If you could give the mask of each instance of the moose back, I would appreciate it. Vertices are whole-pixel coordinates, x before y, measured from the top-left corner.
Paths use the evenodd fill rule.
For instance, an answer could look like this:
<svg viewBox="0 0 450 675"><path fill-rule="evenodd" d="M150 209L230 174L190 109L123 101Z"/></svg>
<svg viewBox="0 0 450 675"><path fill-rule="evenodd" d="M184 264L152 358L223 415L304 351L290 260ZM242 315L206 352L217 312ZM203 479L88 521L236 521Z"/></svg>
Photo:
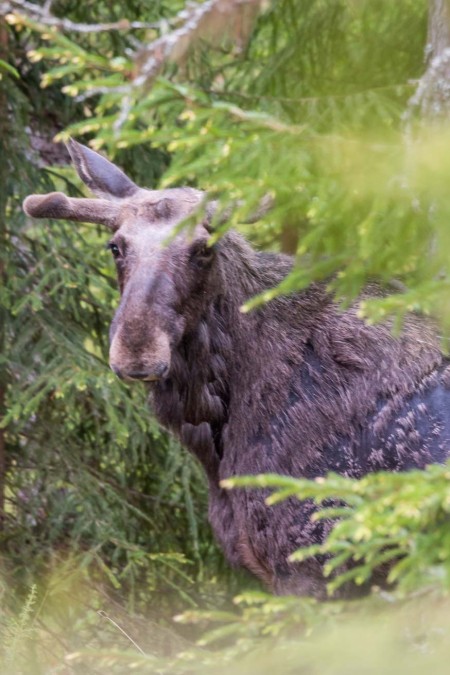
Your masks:
<svg viewBox="0 0 450 675"><path fill-rule="evenodd" d="M110 329L110 366L121 379L147 382L153 409L161 423L177 435L203 465L209 484L209 519L230 563L247 567L274 592L325 596L321 559L313 558L301 563L289 563L288 556L298 548L323 541L332 524L310 519L315 507L309 502L290 500L271 508L265 504L265 490L221 490L220 481L231 476L272 472L310 479L334 471L353 478L379 470L402 471L444 461L450 452L450 371L431 326L415 314L406 318L402 334L394 338L388 325L368 326L357 317L357 304L342 312L322 284L315 284L301 292L281 297L246 315L239 308L251 297L278 284L290 270L293 261L287 256L257 252L232 230L213 246L208 245L214 205L204 206L205 194L190 187L157 191L139 188L117 167L97 153L72 140L68 148L79 175L97 198L70 198L61 193L28 196L23 205L27 214L37 218L60 218L104 224L112 233L109 246L116 263L121 299ZM190 230L177 228L180 222L198 212L198 223ZM366 290L369 296L379 291L374 287Z"/></svg>

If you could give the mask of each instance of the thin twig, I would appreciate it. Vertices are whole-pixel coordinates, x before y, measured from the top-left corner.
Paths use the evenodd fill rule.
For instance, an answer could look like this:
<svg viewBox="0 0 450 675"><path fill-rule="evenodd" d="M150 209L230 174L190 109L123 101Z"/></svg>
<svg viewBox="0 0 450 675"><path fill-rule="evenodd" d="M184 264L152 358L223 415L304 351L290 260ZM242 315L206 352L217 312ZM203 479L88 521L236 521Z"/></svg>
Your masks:
<svg viewBox="0 0 450 675"><path fill-rule="evenodd" d="M231 90L222 90L211 88L203 88L202 91L207 94L224 97L235 97L247 101L263 101L300 104L319 103L324 101L340 99L350 99L361 96L376 91L389 91L399 89L410 89L416 86L417 82L410 80L407 82L387 85L360 90L352 92L328 94L317 96L311 96L289 97L269 95L249 94Z"/></svg>
<svg viewBox="0 0 450 675"><path fill-rule="evenodd" d="M117 629L127 638L142 655L147 656L146 652L144 652L141 648L125 630L116 622L108 616L104 610L98 610L98 615L106 619Z"/></svg>

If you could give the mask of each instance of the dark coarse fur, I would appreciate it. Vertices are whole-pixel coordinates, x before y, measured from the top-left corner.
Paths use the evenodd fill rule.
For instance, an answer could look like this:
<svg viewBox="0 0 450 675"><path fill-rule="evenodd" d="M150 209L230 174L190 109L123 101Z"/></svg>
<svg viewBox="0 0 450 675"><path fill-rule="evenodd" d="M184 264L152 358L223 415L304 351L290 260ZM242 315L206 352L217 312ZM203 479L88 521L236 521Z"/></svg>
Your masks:
<svg viewBox="0 0 450 675"><path fill-rule="evenodd" d="M450 448L450 391L446 385L446 366L431 328L415 315L407 318L401 338L395 339L388 325L367 326L356 316L356 307L342 313L322 285L313 285L303 292L273 300L253 313L242 314L239 307L250 297L277 284L288 273L292 261L286 256L257 253L235 233L230 233L219 243L202 301L198 321L183 338L176 351L170 378L153 386L153 407L162 423L179 434L182 441L202 462L210 482L210 522L229 560L256 573L274 592L324 595L324 581L318 559L295 565L286 560L296 548L323 541L330 525L311 521L312 505L291 500L271 508L266 507L264 490L239 490L226 492L219 487L220 480L231 476L271 472L312 478L334 471L354 478L376 470L400 471L445 460Z"/></svg>
<svg viewBox="0 0 450 675"><path fill-rule="evenodd" d="M308 501L289 500L271 508L265 504L265 490L223 490L219 481L233 476L268 472L312 478L334 471L355 478L377 470L402 471L446 460L450 450L450 369L439 348L432 325L414 314L406 318L401 337L393 337L390 324L369 326L357 317L358 303L342 313L322 284L314 284L302 292L275 299L248 315L239 310L247 299L277 285L290 271L293 262L287 256L257 253L237 234L230 232L211 250L208 245L209 231L208 206L205 221L197 224L188 237L177 225L203 203L204 194L190 188L154 191L141 189L105 158L72 140L68 146L80 177L101 199L74 199L59 193L29 196L23 205L28 215L103 223L115 233L109 244L116 261L122 298L111 327L110 366L123 379L149 381L152 403L160 422L174 432L203 465L210 485L210 523L229 560L252 571L275 592L326 596L321 558L295 564L288 561L289 554L301 547L324 541L332 523L310 519L315 507ZM365 290L368 297L380 293L375 285Z"/></svg>

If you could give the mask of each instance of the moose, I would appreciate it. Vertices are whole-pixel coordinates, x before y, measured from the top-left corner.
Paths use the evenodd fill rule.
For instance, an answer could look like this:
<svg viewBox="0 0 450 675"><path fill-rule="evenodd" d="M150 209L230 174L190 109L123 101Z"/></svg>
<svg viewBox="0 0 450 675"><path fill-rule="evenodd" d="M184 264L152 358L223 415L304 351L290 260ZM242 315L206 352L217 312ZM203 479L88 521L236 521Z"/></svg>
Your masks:
<svg viewBox="0 0 450 675"><path fill-rule="evenodd" d="M237 232L230 230L213 245L209 245L215 206L202 191L188 187L159 190L141 189L116 166L101 155L71 139L67 146L78 174L96 198L72 198L58 192L29 196L24 203L25 213L36 218L53 218L104 224L112 233L108 246L116 263L121 299L110 328L110 366L121 380L144 382L148 388L151 405L160 423L174 433L203 466L209 485L209 520L230 564L250 569L275 594L311 595L322 599L327 591L320 557L292 563L288 559L293 550L323 541L333 524L310 518L317 507L308 501L289 500L271 508L265 504L265 490L223 490L220 481L229 477L269 472L313 479L333 471L355 479L375 470L403 471L445 461L450 451L450 365L442 353L432 324L416 314L407 315L400 336L394 336L389 323L368 326L358 315L359 299L345 311L337 305L325 282L312 284L305 290L276 298L252 312L243 314L240 307L250 298L279 284L292 268L293 260L287 255L255 251ZM383 293L374 283L360 297L369 297ZM190 229L179 226L188 218L196 224Z"/></svg>

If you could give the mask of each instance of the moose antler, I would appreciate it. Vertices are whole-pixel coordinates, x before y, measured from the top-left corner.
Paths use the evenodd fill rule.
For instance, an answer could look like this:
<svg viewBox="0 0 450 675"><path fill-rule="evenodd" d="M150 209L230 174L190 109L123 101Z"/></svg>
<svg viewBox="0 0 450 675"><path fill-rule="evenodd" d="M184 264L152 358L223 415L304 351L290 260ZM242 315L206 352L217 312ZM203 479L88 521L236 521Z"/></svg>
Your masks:
<svg viewBox="0 0 450 675"><path fill-rule="evenodd" d="M99 197L98 199L68 197L62 193L56 192L45 195L31 195L24 201L23 208L27 214L36 218L59 218L77 221L103 224L113 230L119 227L119 218L121 211L121 200L130 197L139 192L138 186L118 167L98 153L72 139L66 144L76 170L81 179L93 193Z"/></svg>
<svg viewBox="0 0 450 675"><path fill-rule="evenodd" d="M119 228L118 217L120 213L120 208L119 204L102 199L74 198L68 197L60 192L54 192L44 195L31 195L26 198L23 204L23 208L26 214L35 218L51 218L103 224L113 230Z"/></svg>
<svg viewBox="0 0 450 675"><path fill-rule="evenodd" d="M120 225L120 217L124 207L135 199L139 200L142 196L148 197L148 191L140 188L117 166L98 153L70 138L67 147L78 175L91 191L99 197L98 199L68 197L58 191L45 195L32 195L26 198L23 207L27 215L37 218L51 218L103 224L115 231ZM205 227L216 227L228 220L235 209L243 206L242 202L234 202L218 213L219 202L213 201L203 206L206 216ZM273 198L269 195L265 195L258 204L255 211L248 215L244 222L253 223L260 219L273 205ZM180 199L180 190L151 191L154 197ZM195 202L201 193L196 192Z"/></svg>

